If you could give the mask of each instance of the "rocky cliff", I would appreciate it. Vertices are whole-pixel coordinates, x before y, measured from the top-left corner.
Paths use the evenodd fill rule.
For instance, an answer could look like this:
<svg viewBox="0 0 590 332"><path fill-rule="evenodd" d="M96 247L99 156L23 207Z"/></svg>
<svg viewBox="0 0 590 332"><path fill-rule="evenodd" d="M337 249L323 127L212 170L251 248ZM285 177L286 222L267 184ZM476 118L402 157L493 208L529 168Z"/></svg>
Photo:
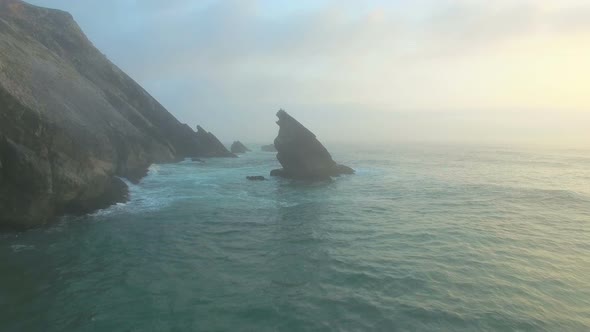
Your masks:
<svg viewBox="0 0 590 332"><path fill-rule="evenodd" d="M288 178L310 180L321 180L328 179L333 176L338 176L342 174L353 174L354 170L350 167L338 164L333 160L331 155L325 147L319 142L314 134L282 109L277 114L278 119L277 123L280 127L278 136L275 138L274 145L278 152L277 159L284 168L271 171L271 176L280 176Z"/></svg>
<svg viewBox="0 0 590 332"><path fill-rule="evenodd" d="M236 155L229 151L227 149L219 140L213 133L207 131L200 126L197 126L197 130L196 135L198 142L198 147L200 152L199 156L210 157L237 157Z"/></svg>
<svg viewBox="0 0 590 332"><path fill-rule="evenodd" d="M181 123L143 89L95 48L68 13L34 6L18 0L0 0L0 228L11 227L23 228L43 224L63 213L85 213L126 198L126 186L117 177L125 177L137 182L152 162L170 162L189 157L214 156L232 156L211 133L196 133L188 126Z"/></svg>

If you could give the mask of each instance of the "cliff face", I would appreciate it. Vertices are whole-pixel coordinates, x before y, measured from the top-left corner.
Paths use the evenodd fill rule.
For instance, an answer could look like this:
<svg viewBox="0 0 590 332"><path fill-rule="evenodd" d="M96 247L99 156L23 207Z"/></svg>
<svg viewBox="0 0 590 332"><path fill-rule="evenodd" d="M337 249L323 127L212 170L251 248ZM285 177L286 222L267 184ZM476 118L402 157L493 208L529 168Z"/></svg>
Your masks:
<svg viewBox="0 0 590 332"><path fill-rule="evenodd" d="M28 227L42 224L63 213L85 213L124 199L127 189L116 176L126 177L136 181L144 174L147 167L153 162L169 162L188 157L232 155L224 148L212 147L188 126L181 123L134 81L113 64L91 44L70 15L65 12L33 6L18 0L0 0L0 227Z"/></svg>

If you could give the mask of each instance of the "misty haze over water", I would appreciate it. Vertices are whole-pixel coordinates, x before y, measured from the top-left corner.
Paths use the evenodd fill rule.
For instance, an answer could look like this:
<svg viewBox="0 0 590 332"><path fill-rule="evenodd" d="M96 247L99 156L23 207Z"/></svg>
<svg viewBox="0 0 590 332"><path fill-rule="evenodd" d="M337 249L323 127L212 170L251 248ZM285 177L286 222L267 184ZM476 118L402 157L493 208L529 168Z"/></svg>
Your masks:
<svg viewBox="0 0 590 332"><path fill-rule="evenodd" d="M448 1L422 0L410 2L372 1L238 1L122 1L80 2L64 0L33 0L32 3L70 11L98 48L140 83L182 121L193 125L200 124L216 133L222 141L240 140L263 143L272 141L276 130L270 114L282 107L315 129L324 140L338 142L456 142L531 146L590 147L590 102L587 91L590 74L588 39L590 35L590 5L584 0Z"/></svg>
<svg viewBox="0 0 590 332"><path fill-rule="evenodd" d="M143 1L0 0L0 331L590 331L590 323L590 42L590 3L585 0L432 0L400 1L372 0L203 0Z"/></svg>

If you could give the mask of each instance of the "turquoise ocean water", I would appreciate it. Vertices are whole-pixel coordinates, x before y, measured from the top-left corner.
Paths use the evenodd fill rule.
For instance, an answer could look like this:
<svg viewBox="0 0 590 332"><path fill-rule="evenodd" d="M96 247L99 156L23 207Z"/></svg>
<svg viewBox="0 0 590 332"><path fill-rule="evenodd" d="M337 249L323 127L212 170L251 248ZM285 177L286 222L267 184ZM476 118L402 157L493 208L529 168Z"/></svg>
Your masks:
<svg viewBox="0 0 590 332"><path fill-rule="evenodd" d="M485 147L411 145L380 148L329 147L336 160L358 169L356 175L341 177L332 182L311 184L278 179L261 182L246 181L246 175L265 175L278 165L273 154L255 151L235 159L209 159L204 163L188 162L152 166L146 179L131 188L131 201L85 217L68 217L50 226L21 233L0 234L0 331L443 331L590 331L590 153L582 151L548 151Z"/></svg>

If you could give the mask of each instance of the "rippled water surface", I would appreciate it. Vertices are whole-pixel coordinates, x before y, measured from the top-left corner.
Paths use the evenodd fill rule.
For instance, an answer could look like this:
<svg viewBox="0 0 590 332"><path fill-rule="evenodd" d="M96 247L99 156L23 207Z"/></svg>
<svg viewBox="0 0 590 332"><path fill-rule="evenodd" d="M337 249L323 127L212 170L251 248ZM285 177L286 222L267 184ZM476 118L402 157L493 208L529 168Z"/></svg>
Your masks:
<svg viewBox="0 0 590 332"><path fill-rule="evenodd" d="M138 186L131 186L131 201L83 218L67 218L46 228L0 235L0 331L300 331L304 330L379 331L516 331L590 331L590 153L579 151L541 151L494 148L427 146L414 145L383 148L331 148L335 158L359 171L327 183L310 184L277 179L260 182L246 181L246 175L265 175L278 165L272 153L253 152L236 159L210 159L203 163L190 162L153 166L148 176Z"/></svg>

